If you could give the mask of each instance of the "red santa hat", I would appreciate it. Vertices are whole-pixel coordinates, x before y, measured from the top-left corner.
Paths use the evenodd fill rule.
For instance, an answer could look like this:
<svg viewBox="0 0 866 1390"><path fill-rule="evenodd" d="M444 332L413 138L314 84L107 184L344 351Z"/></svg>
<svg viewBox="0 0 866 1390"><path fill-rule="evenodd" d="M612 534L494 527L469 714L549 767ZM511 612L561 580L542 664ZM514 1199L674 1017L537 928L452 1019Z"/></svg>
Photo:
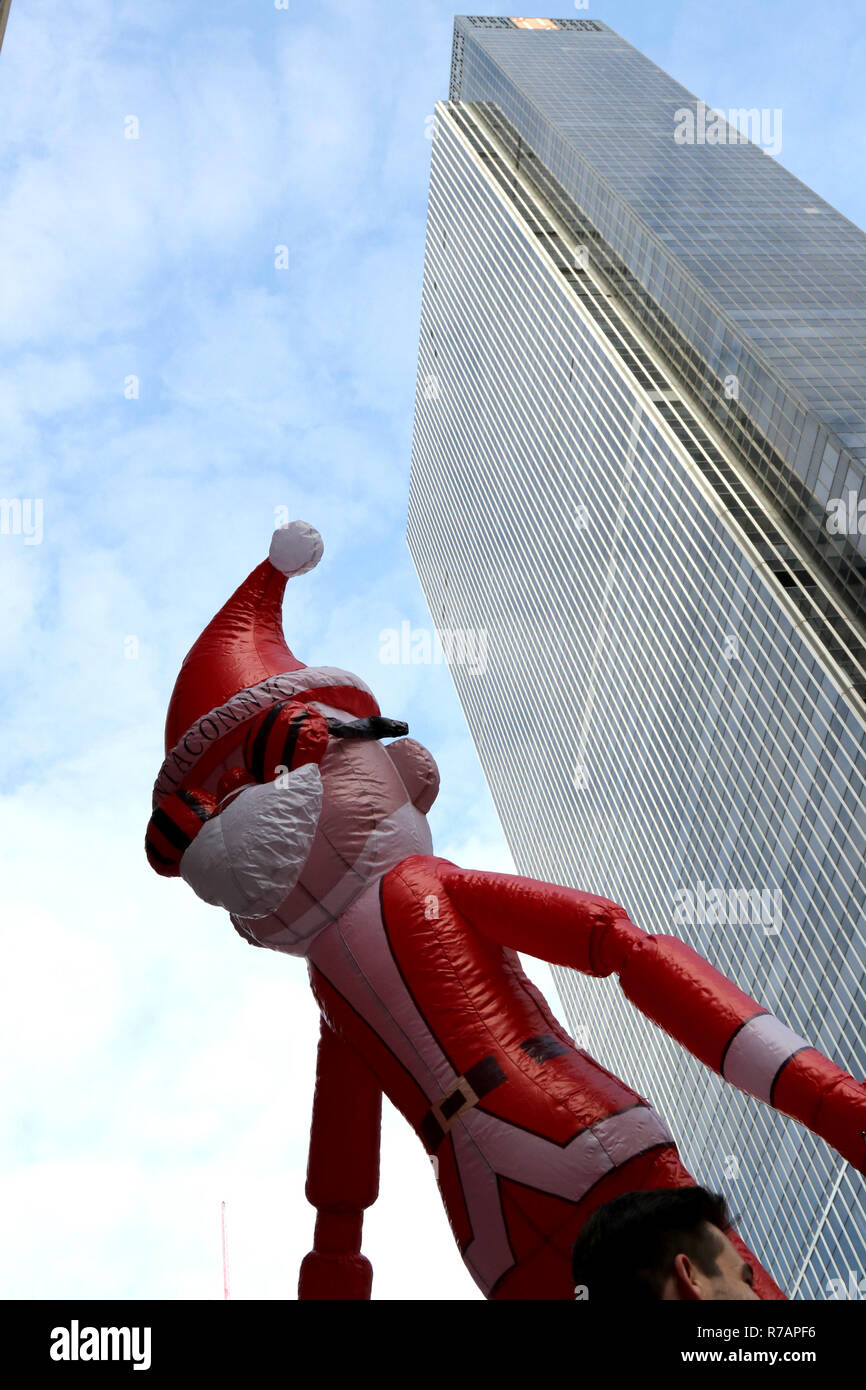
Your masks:
<svg viewBox="0 0 866 1390"><path fill-rule="evenodd" d="M165 734L166 757L155 784L153 802L186 785L204 786L244 737L248 724L270 706L290 699L322 703L360 718L381 713L371 689L354 674L332 667L310 668L296 658L287 645L282 626L282 602L287 580L313 569L322 557L323 543L318 531L306 522L295 521L274 531L268 558L253 570L208 624L183 661L169 705Z"/></svg>

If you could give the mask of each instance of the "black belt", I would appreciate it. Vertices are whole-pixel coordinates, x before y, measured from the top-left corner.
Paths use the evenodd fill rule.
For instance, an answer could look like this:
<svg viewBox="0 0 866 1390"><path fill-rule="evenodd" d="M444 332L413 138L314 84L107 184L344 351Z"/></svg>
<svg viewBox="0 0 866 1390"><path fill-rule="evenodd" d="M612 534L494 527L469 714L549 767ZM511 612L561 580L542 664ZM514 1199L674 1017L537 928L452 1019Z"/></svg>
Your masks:
<svg viewBox="0 0 866 1390"><path fill-rule="evenodd" d="M494 1057L490 1054L467 1070L441 1099L427 1111L420 1126L420 1132L431 1152L435 1152L454 1123L456 1119L494 1089L506 1081L506 1076Z"/></svg>

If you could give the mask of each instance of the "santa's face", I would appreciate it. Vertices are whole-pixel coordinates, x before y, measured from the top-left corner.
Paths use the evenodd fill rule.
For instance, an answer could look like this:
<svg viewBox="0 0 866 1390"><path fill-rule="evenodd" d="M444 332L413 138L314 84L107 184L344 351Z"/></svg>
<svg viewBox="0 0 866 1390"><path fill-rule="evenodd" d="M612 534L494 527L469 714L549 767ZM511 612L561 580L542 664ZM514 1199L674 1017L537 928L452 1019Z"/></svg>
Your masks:
<svg viewBox="0 0 866 1390"><path fill-rule="evenodd" d="M320 900L327 900L340 882L349 885L353 876L369 877L382 872L410 854L432 852L426 814L438 790L438 771L430 753L412 738L386 744L374 739L352 739L332 737L319 768L322 786L322 802L316 834L298 886ZM323 714L333 716L337 712L325 706L317 706Z"/></svg>
<svg viewBox="0 0 866 1390"><path fill-rule="evenodd" d="M408 855L433 852L426 814L438 793L438 769L429 751L409 737L385 745L377 739L332 736L320 764L304 766L272 783L245 789L202 832L184 857L181 873L200 896L226 907L242 933L264 945L302 955L318 933L345 910L362 889ZM356 716L334 707L311 701L311 707L326 717L351 723Z"/></svg>

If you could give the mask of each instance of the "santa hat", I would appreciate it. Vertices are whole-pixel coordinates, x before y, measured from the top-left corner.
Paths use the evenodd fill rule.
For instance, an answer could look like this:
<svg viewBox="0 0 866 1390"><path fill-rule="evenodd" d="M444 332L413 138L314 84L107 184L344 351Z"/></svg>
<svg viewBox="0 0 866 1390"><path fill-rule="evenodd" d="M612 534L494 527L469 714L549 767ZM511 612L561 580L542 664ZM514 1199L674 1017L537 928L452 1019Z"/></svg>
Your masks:
<svg viewBox="0 0 866 1390"><path fill-rule="evenodd" d="M268 558L249 575L209 623L183 661L169 705L165 734L166 757L155 784L153 802L185 786L206 787L212 774L243 739L249 723L269 707L293 699L322 703L361 718L381 713L370 688L354 674L332 667L309 668L296 658L287 645L282 626L282 602L287 580L315 568L324 552L319 531L304 521L295 521L274 531Z"/></svg>

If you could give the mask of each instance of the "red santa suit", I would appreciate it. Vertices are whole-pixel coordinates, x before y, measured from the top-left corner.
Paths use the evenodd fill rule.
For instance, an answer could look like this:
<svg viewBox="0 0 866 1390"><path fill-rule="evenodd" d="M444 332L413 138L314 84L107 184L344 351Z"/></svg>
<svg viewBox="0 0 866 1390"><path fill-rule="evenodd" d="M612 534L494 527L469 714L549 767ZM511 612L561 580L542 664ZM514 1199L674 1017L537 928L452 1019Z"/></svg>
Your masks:
<svg viewBox="0 0 866 1390"><path fill-rule="evenodd" d="M862 1172L866 1171L866 1089L757 1004L676 937L646 935L614 902L585 892L516 876L466 870L434 856L426 815L438 791L438 770L429 752L410 737L385 745L377 737L392 730L363 680L337 668L307 668L290 653L282 633L281 604L286 578L313 568L323 552L318 532L299 522L275 532L270 554L212 620L183 663L168 714L165 761L156 782L146 852L157 872L182 876L203 899L228 910L235 928L251 943L306 958L322 1024L306 1195L318 1210L314 1248L301 1267L301 1298L369 1298L372 1271L360 1252L362 1211L376 1198L381 1094L402 1111L433 1161L441 1195L466 1266L487 1298L572 1299L571 1248L585 1220L598 1205L625 1191L692 1184L666 1123L644 1099L575 1044L521 968L518 951L595 976L615 974L633 1003L726 1080L819 1133ZM755 1288L763 1300L786 1297L734 1231L729 1237L755 1269Z"/></svg>

